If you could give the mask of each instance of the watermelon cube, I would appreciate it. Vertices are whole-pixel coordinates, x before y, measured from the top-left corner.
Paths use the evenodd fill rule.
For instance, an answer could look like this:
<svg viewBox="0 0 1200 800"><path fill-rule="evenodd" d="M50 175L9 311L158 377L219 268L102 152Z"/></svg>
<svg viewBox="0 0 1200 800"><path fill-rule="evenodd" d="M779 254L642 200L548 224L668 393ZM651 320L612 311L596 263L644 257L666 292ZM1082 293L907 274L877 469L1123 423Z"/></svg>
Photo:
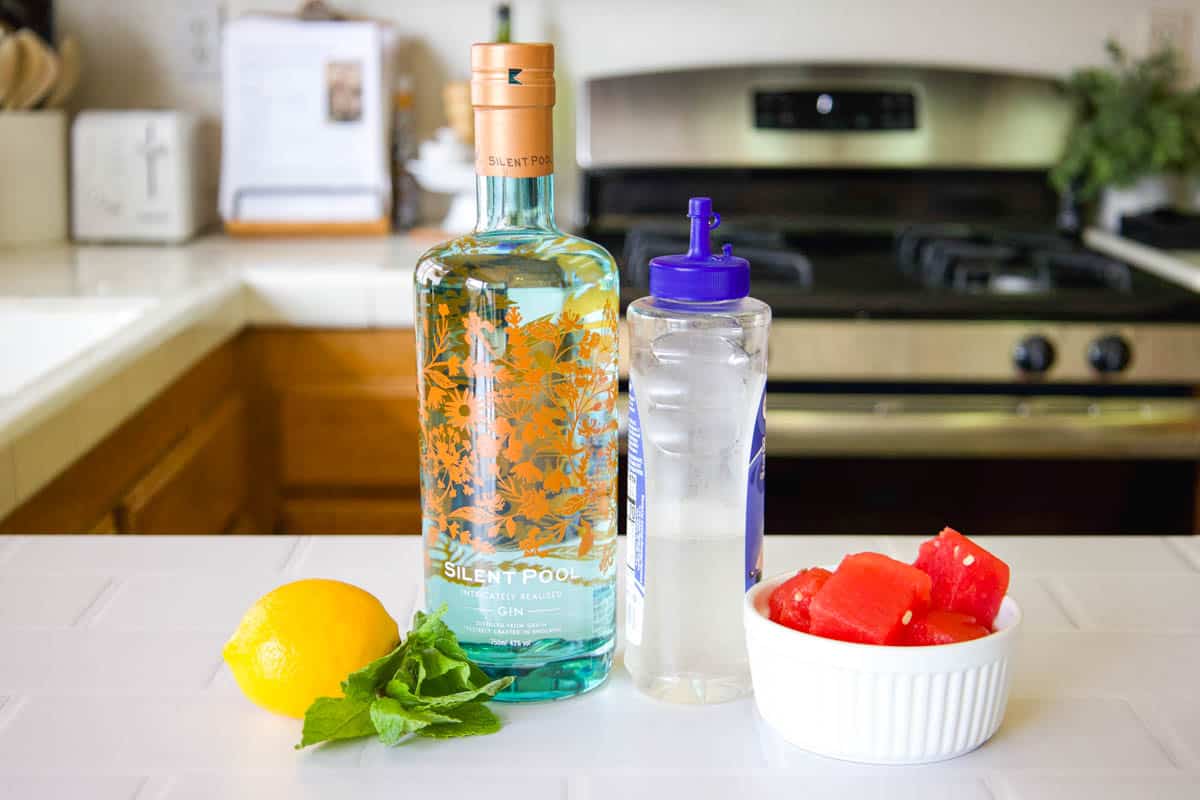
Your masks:
<svg viewBox="0 0 1200 800"><path fill-rule="evenodd" d="M905 629L901 644L916 646L941 645L967 641L987 636L990 632L987 628L978 624L974 618L957 612L932 609L922 615L915 617Z"/></svg>
<svg viewBox="0 0 1200 800"><path fill-rule="evenodd" d="M978 623L990 630L1009 585L1010 571L1008 565L985 549L948 526L937 537L922 543L915 566L929 575L932 580L932 604L934 608L962 613L975 618Z"/></svg>
<svg viewBox="0 0 1200 800"><path fill-rule="evenodd" d="M873 644L897 644L905 626L929 607L931 588L930 576L912 566L877 553L861 553L846 556L809 605L812 634L845 641Z"/></svg>
<svg viewBox="0 0 1200 800"><path fill-rule="evenodd" d="M810 568L800 572L774 589L769 598L769 618L773 621L794 629L807 632L810 625L809 607L812 599L832 575L828 570L821 568Z"/></svg>

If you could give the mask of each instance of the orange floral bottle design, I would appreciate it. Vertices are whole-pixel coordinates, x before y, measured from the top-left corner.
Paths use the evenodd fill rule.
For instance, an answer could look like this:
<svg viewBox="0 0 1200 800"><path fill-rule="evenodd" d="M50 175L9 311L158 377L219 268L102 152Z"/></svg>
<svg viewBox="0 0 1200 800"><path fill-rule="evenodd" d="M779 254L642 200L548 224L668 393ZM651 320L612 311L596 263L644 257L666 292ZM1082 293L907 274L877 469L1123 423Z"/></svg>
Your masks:
<svg viewBox="0 0 1200 800"><path fill-rule="evenodd" d="M447 619L472 657L491 674L518 678L500 700L538 700L577 694L602 683L610 668L615 631L615 593L617 438L617 272L611 256L596 244L559 232L554 222L548 108L537 103L553 102L552 49L549 45L477 45L473 51L473 94L476 104L479 185L479 218L475 232L428 251L417 266L416 285L423 532L425 538L426 606L448 605ZM532 135L521 126L548 127ZM515 69L522 83L506 83Z"/></svg>

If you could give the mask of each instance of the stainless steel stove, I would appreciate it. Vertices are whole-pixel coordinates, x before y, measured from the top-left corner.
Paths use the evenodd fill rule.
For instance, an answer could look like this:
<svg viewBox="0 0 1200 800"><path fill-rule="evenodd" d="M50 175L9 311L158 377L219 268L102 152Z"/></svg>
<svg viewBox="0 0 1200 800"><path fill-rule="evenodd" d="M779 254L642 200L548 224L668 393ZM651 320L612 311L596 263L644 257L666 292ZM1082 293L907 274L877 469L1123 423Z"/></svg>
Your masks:
<svg viewBox="0 0 1200 800"><path fill-rule="evenodd" d="M1002 467L1018 475L1038 474L1053 463L1065 468L1056 492L1095 513L1071 516L1088 531L1126 525L1132 509L1140 510L1144 528L1180 532L1195 525L1196 461L1200 456L1200 296L1109 254L1082 245L1078 229L1059 230L1074 214L1050 189L1045 175L1058 156L1071 113L1051 81L1026 77L898 67L771 65L609 77L585 84L578 130L587 232L619 257L624 302L646 294L648 258L686 250L686 221L676 213L689 196L710 195L724 220L715 238L752 263L752 293L774 308L768 400L768 451L790 462L783 475L804 475L815 458L829 475L851 463L943 476L933 483L970 493L957 482L978 466L978 483L996 481ZM984 493L967 504L995 529L1025 530L1056 515L986 515ZM1175 492L1170 511L1150 509L1154 495L1168 486ZM814 519L814 530L837 520L808 506L799 514ZM1139 490L1129 475L1158 475Z"/></svg>

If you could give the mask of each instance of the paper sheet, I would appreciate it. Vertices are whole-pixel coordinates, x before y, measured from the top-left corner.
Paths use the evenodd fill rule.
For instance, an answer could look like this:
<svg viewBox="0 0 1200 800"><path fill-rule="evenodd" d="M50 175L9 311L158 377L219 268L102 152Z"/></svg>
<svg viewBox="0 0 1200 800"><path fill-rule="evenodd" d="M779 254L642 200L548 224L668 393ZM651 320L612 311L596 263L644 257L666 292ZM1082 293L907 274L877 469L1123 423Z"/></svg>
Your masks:
<svg viewBox="0 0 1200 800"><path fill-rule="evenodd" d="M389 80L383 68L393 37L389 28L374 22L303 22L291 19L251 17L233 21L227 28L223 44L223 154L220 201L222 218L251 222L353 222L377 220L387 215L391 195L387 150Z"/></svg>

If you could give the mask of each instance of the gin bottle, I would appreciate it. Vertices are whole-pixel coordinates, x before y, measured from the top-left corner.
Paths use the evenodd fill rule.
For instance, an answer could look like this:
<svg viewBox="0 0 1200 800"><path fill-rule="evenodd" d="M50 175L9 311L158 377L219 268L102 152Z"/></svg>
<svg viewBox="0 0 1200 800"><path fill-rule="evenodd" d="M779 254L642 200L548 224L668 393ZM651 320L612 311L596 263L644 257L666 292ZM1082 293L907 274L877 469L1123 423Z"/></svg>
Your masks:
<svg viewBox="0 0 1200 800"><path fill-rule="evenodd" d="M435 247L422 256L414 277L420 402L420 455L427 608L448 607L447 621L473 660L492 676L514 676L516 681L497 700L547 700L583 693L603 683L610 670L615 636L615 597L617 437L617 270L612 258L601 246L559 231L554 218L551 114L554 102L553 47L547 44L479 44L472 47L472 97L476 129L477 225L473 233Z"/></svg>

